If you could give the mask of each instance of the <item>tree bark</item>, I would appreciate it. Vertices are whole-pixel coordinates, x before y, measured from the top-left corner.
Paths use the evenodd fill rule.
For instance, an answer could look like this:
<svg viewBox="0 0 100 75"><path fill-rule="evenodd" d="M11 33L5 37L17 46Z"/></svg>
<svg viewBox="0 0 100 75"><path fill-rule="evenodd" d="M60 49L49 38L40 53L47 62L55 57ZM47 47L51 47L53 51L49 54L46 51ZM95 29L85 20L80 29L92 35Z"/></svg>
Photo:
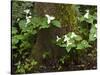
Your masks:
<svg viewBox="0 0 100 75"><path fill-rule="evenodd" d="M42 63L42 59L43 59L42 57L43 53L47 51L48 53L49 51L50 57L50 58L56 60L54 59L58 59L63 56L66 52L64 49L57 46L51 41L56 40L56 36L61 36L68 33L68 32L73 31L77 32L78 31L77 24L77 15L76 11L74 7L74 5L64 4L57 4L51 3L53 4L49 3L35 3L35 5L34 9L36 13L40 16L45 16L45 14L47 14L51 16L53 16L58 20L61 22L62 27L60 28L54 28L56 27L52 28L54 27L48 29L44 29L38 32L40 33L37 34L37 38L36 43L34 46L34 50L33 48L32 54L35 59L41 63Z"/></svg>

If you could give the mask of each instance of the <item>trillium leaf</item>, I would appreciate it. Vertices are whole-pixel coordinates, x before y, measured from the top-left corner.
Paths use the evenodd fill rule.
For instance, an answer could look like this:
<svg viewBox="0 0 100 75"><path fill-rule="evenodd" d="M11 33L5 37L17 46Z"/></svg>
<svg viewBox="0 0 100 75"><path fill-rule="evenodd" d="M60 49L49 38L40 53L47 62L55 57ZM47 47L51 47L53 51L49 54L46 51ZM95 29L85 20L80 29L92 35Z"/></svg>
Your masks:
<svg viewBox="0 0 100 75"><path fill-rule="evenodd" d="M70 45L69 47L66 47L66 51L69 53L71 49Z"/></svg>
<svg viewBox="0 0 100 75"><path fill-rule="evenodd" d="M12 49L16 49L17 47L18 46L12 45Z"/></svg>
<svg viewBox="0 0 100 75"><path fill-rule="evenodd" d="M12 45L14 45L18 43L20 41L15 37L13 37L12 40Z"/></svg>
<svg viewBox="0 0 100 75"><path fill-rule="evenodd" d="M37 65L37 61L33 60L32 59L31 65Z"/></svg>
<svg viewBox="0 0 100 75"><path fill-rule="evenodd" d="M12 27L12 34L16 34L17 32L17 31L16 27Z"/></svg>
<svg viewBox="0 0 100 75"><path fill-rule="evenodd" d="M81 41L81 43L77 44L77 48L75 49L84 49L90 47L91 47L91 44L90 46L86 40L82 40L84 41Z"/></svg>
<svg viewBox="0 0 100 75"><path fill-rule="evenodd" d="M26 28L26 21L25 20L21 20L19 23L19 27L22 29Z"/></svg>
<svg viewBox="0 0 100 75"><path fill-rule="evenodd" d="M78 35L79 36L75 37L75 40L78 41L82 40L82 37Z"/></svg>
<svg viewBox="0 0 100 75"><path fill-rule="evenodd" d="M15 37L19 40L23 40L24 38L24 36L22 35L16 35Z"/></svg>
<svg viewBox="0 0 100 75"><path fill-rule="evenodd" d="M77 44L77 48L75 49L83 49L85 47L81 44Z"/></svg>
<svg viewBox="0 0 100 75"><path fill-rule="evenodd" d="M94 26L92 26L91 30L90 28L89 40L90 41L95 41L96 39L96 35L95 37L96 33L96 27Z"/></svg>
<svg viewBox="0 0 100 75"><path fill-rule="evenodd" d="M54 20L51 22L53 26L60 28L61 27L61 23L59 21L55 20Z"/></svg>
<svg viewBox="0 0 100 75"><path fill-rule="evenodd" d="M42 22L41 21L41 26L39 27L40 29L45 28L49 28L49 26L45 18L44 18Z"/></svg>

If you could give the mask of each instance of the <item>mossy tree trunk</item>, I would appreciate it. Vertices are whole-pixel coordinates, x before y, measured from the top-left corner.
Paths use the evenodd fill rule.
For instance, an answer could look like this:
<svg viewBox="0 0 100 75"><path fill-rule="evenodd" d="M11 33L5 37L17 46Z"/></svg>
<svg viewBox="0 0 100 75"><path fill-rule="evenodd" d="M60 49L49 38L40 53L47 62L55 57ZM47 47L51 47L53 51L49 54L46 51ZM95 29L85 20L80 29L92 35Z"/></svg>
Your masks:
<svg viewBox="0 0 100 75"><path fill-rule="evenodd" d="M34 9L37 14L41 16L45 16L45 14L47 14L51 16L53 16L61 22L62 27L60 28L54 28L52 27L48 29L44 29L40 31L37 35L36 45L35 43L34 48L34 50L33 48L32 54L35 59L41 63L42 63L43 59L42 61L42 56L44 52L49 52L50 56L51 59L53 60L58 59L66 53L67 52L63 49L56 46L52 41L52 40L56 40L56 36L61 36L65 34L66 34L71 31L78 32L77 21L77 13L75 9L74 5L66 4L57 4L51 3L53 4L47 3L35 3L35 5Z"/></svg>

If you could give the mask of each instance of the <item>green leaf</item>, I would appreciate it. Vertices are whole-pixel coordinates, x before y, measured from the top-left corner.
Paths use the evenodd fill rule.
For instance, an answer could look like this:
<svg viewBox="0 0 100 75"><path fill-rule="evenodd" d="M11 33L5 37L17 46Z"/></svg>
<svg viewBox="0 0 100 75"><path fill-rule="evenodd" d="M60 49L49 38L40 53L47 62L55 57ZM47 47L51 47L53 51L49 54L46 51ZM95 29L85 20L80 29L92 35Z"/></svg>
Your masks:
<svg viewBox="0 0 100 75"><path fill-rule="evenodd" d="M41 23L41 27L40 25L39 29L48 28L49 28L49 26L47 22L47 19L45 18L43 18Z"/></svg>
<svg viewBox="0 0 100 75"><path fill-rule="evenodd" d="M17 28L16 27L12 27L12 34L16 34L17 32Z"/></svg>
<svg viewBox="0 0 100 75"><path fill-rule="evenodd" d="M93 27L90 29L89 37L89 41L95 41L96 40L96 36L95 36L97 31L95 26L91 26Z"/></svg>
<svg viewBox="0 0 100 75"><path fill-rule="evenodd" d="M82 16L79 18L80 22L84 21L86 19Z"/></svg>
<svg viewBox="0 0 100 75"><path fill-rule="evenodd" d="M12 45L14 45L18 43L20 41L15 37L13 37L12 40Z"/></svg>
<svg viewBox="0 0 100 75"><path fill-rule="evenodd" d="M93 37L97 34L91 34L93 33L89 34L89 41L95 41L96 39L96 37Z"/></svg>
<svg viewBox="0 0 100 75"><path fill-rule="evenodd" d="M82 37L78 35L77 36L76 38L75 36L75 40L78 41L82 40Z"/></svg>
<svg viewBox="0 0 100 75"><path fill-rule="evenodd" d="M84 49L84 46L81 44L77 44L77 48L75 49Z"/></svg>
<svg viewBox="0 0 100 75"><path fill-rule="evenodd" d="M19 27L22 29L25 29L26 27L26 21L25 20L21 20L19 23Z"/></svg>
<svg viewBox="0 0 100 75"><path fill-rule="evenodd" d="M60 28L61 28L61 23L59 21L55 20L54 20L51 22L53 26Z"/></svg>
<svg viewBox="0 0 100 75"><path fill-rule="evenodd" d="M17 48L17 46L13 45L12 44L12 48L15 49Z"/></svg>
<svg viewBox="0 0 100 75"><path fill-rule="evenodd" d="M31 65L37 65L37 61L33 60L32 59Z"/></svg>
<svg viewBox="0 0 100 75"><path fill-rule="evenodd" d="M29 64L27 64L29 63L25 64L24 68L27 69L29 68Z"/></svg>
<svg viewBox="0 0 100 75"><path fill-rule="evenodd" d="M67 46L69 47L66 47L66 51L69 53L71 49L71 46Z"/></svg>
<svg viewBox="0 0 100 75"><path fill-rule="evenodd" d="M26 49L31 47L30 43L26 41L23 41L21 45L20 44L20 48L22 48Z"/></svg>
<svg viewBox="0 0 100 75"><path fill-rule="evenodd" d="M33 24L33 28L38 28L41 23L41 18L39 17L33 17L31 20L32 26Z"/></svg>
<svg viewBox="0 0 100 75"><path fill-rule="evenodd" d="M93 24L93 20L94 20L92 15L89 15L89 19L86 20L86 22Z"/></svg>
<svg viewBox="0 0 100 75"><path fill-rule="evenodd" d="M84 41L81 41L81 43L77 44L77 48L75 49L84 49L90 47L91 47L91 44L90 46L86 40L82 40Z"/></svg>
<svg viewBox="0 0 100 75"><path fill-rule="evenodd" d="M22 35L18 35L14 36L14 37L19 40L23 40L24 38L24 36Z"/></svg>

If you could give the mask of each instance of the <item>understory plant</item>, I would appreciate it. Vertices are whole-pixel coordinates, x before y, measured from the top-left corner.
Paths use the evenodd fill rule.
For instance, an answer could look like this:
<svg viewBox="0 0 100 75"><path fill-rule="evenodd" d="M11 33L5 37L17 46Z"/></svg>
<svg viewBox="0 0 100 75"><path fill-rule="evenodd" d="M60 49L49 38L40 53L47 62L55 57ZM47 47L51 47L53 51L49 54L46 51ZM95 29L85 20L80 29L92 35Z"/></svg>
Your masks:
<svg viewBox="0 0 100 75"><path fill-rule="evenodd" d="M91 48L93 45L94 44L96 43L97 35L97 13L94 11L96 11L95 7L94 10L90 9L91 8L86 8L84 13L81 9L83 8L81 7L80 5L78 9L80 12L80 16L78 17L79 23L78 28L79 26L79 34L78 34L74 32L69 32L69 33L64 35L61 37L57 36L56 41L56 45L65 49L66 51L66 55L65 55L60 59L60 63L61 61L63 65L64 63L65 58L66 60L66 56L70 56L71 58L71 55L74 56L74 54L81 51L81 55L84 50L84 53L87 48ZM73 51L75 52L73 55Z"/></svg>
<svg viewBox="0 0 100 75"><path fill-rule="evenodd" d="M31 51L32 49L32 45L34 45L36 41L37 34L40 30L52 27L59 27L57 28L61 27L61 25L59 21L54 18L56 17L50 16L47 14L43 17L37 16L33 16L29 15L28 17L28 15L30 12L31 11L27 9L27 10L22 11L26 13L26 17L25 15L26 18L21 20L18 20L18 25L16 26L13 25L12 28L12 46L13 52L15 52L13 56L13 60L15 57L16 59L20 57L22 57L21 59L16 61L18 63L15 63L15 66L17 66L16 71L18 73L25 73L27 71L31 71L31 70L35 64L36 66L38 62L35 60L33 59L28 61L30 62L27 63L28 58L27 57ZM24 63L23 61L24 59Z"/></svg>
<svg viewBox="0 0 100 75"><path fill-rule="evenodd" d="M11 32L12 38L11 36L12 42L12 55L13 65L16 72L14 73L24 73L31 72L33 70L34 66L38 65L39 62L34 59L35 58L31 59L29 58L32 50L33 45L37 44L36 43L37 35L40 30L47 29L52 28L50 27L62 28L60 21L55 18L54 16L47 14L46 14L43 16L39 16L33 11L32 11L34 7L31 7L35 4L34 3L28 2L27 3L23 2L15 2L13 3L12 20L12 34ZM74 56L75 53L76 55L78 51L84 51L88 49L88 48L92 48L93 44L96 43L97 37L97 15L96 10L97 9L93 10L89 8L85 8L84 10L85 10L83 13L82 9L85 7L79 6L78 10L80 14L80 16L78 18L79 23L78 26L79 30L79 34L73 31L74 32L67 32L69 33L62 35L64 36L58 36L57 34L56 40L53 40L55 44L59 47L63 48L66 52L58 61L62 63L63 64L66 62L64 61L68 62L64 59L66 59L70 60L70 57ZM49 57L49 55L48 51L46 52L44 52L43 57L44 59L48 57ZM57 69L60 70L62 69L62 66L60 64ZM80 56L82 53L83 52L80 52ZM76 51L73 53L71 52Z"/></svg>

